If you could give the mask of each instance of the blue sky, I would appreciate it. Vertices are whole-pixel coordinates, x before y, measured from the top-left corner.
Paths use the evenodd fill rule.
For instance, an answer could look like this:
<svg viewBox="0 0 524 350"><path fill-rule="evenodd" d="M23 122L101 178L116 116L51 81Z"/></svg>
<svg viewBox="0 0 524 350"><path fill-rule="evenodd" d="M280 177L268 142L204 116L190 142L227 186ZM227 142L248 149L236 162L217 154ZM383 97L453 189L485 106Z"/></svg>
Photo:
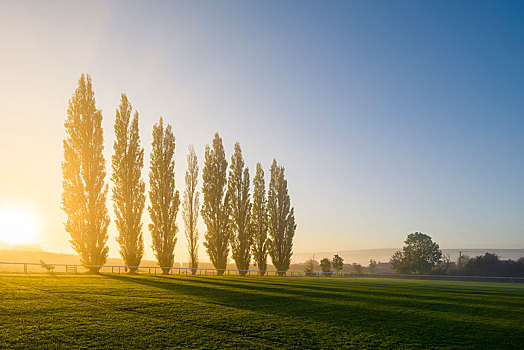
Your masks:
<svg viewBox="0 0 524 350"><path fill-rule="evenodd" d="M427 231L443 248L524 248L524 2L451 1L229 2L0 2L0 43L3 49L0 68L1 162L8 165L1 172L2 202L19 201L29 203L42 218L41 244L47 249L66 251L68 244L59 207L61 144L67 102L82 71L92 74L97 101L104 114L107 161L111 156L113 118L122 91L140 113L142 139L148 153L152 127L160 115L173 125L177 139L177 186L182 190L187 145L194 144L201 160L204 146L217 130L223 137L229 156L235 141L241 142L250 169L260 160L267 170L273 157L285 166L298 223L295 250L308 251L400 247L408 232ZM36 159L25 138L37 142L42 155ZM117 255L114 225L110 226L112 254ZM177 255L184 257L185 241L180 234ZM42 186L30 176L43 171ZM27 186L11 186L22 177Z"/></svg>

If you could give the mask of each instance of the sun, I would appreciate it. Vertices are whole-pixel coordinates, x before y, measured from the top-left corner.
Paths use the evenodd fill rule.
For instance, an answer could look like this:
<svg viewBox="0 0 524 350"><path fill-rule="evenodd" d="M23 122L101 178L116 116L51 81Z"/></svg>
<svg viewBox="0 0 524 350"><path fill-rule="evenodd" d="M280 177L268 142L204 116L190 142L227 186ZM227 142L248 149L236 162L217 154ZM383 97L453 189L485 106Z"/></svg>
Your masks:
<svg viewBox="0 0 524 350"><path fill-rule="evenodd" d="M31 212L24 208L18 207L0 207L0 241L5 243L14 244L34 243L37 238L37 224L35 216Z"/></svg>

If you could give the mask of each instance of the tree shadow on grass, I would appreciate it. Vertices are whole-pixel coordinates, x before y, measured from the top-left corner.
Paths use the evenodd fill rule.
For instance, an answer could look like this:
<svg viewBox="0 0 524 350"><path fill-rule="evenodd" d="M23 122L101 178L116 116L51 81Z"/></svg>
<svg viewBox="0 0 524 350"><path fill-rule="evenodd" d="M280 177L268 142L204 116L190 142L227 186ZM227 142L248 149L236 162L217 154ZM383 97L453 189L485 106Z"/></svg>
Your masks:
<svg viewBox="0 0 524 350"><path fill-rule="evenodd" d="M400 346L419 345L415 347L515 348L524 342L522 329L513 329L509 326L489 324L461 319L460 308L456 309L456 319L440 317L429 312L420 312L426 309L416 302L390 303L379 304L376 299L367 298L363 295L350 297L333 295L327 297L320 292L312 292L253 285L243 285L215 279L198 278L148 277L114 276L108 275L109 278L121 281L140 284L195 298L208 303L275 316L282 319L286 319L297 327L313 322L334 328L333 332L341 335L341 342L362 333L373 334L380 339L387 340ZM317 338L324 334L315 334Z"/></svg>
<svg viewBox="0 0 524 350"><path fill-rule="evenodd" d="M502 296L507 297L502 303L500 299L494 299L486 300L486 297L490 297L494 294L487 292L487 293L477 290L475 295L462 295L462 293L456 293L450 290L443 290L437 287L412 288L411 285L405 286L398 286L382 283L378 284L374 283L345 285L335 286L327 281L323 284L319 283L283 283L285 282L276 283L261 279L254 280L249 278L243 279L222 277L219 279L213 279L207 278L200 280L203 283L214 283L220 285L242 288L241 286L250 286L250 288L259 288L263 289L270 288L277 292L287 292L288 289L293 291L293 294L304 292L305 293L315 293L316 297L322 296L330 299L339 298L355 297L359 295L376 298L389 298L393 297L402 298L409 298L410 306L414 303L421 302L421 306L430 303L435 305L440 304L444 307L451 305L455 308L460 303L459 307L470 308L472 312L479 310L479 305L485 305L494 306L505 313L509 311L507 307L514 306L519 306L523 305L524 299L524 289L502 294ZM476 316L477 312L472 313Z"/></svg>
<svg viewBox="0 0 524 350"><path fill-rule="evenodd" d="M509 288L508 284L501 283L496 286L488 285L470 285L462 284L458 287L450 281L437 281L443 284L433 284L434 281L417 281L421 283L409 283L414 281L405 280L403 281L393 279L389 282L368 280L364 281L357 279L332 279L328 278L307 280L301 279L298 282L293 279L293 283L271 282L271 280L259 279L242 279L227 277L221 277L221 280L228 280L234 282L241 281L244 283L254 283L258 284L280 286L284 285L296 288L304 288L315 290L340 292L346 290L350 286L352 291L358 291L358 288L365 289L367 294L371 288L376 294L391 295L395 294L402 295L410 295L421 298L433 298L430 293L438 292L438 298L442 299L449 295L449 300L457 301L457 297L466 301L469 300L476 302L480 299L484 302L486 296L492 296L514 298L519 298L518 304L521 305L524 298L524 285L518 287L513 285ZM382 294L380 290L388 290ZM497 306L500 302L494 302Z"/></svg>
<svg viewBox="0 0 524 350"><path fill-rule="evenodd" d="M476 300L473 304L458 298L444 297L437 295L417 295L412 292L406 294L406 290L394 292L385 291L381 292L358 289L343 289L331 288L327 285L323 287L309 287L302 284L298 285L287 283L265 283L247 279L243 280L238 279L208 278L203 278L191 278L189 282L228 288L233 288L246 290L251 293L277 293L281 295L289 295L307 298L321 299L325 302L333 306L345 303L353 303L357 302L373 306L378 305L384 305L384 307L416 310L437 311L441 316L447 313L452 317L458 314L462 316L485 317L487 312L492 320L505 321L512 317L517 318L522 317L523 311L501 303ZM483 308L485 304L495 304L487 307Z"/></svg>

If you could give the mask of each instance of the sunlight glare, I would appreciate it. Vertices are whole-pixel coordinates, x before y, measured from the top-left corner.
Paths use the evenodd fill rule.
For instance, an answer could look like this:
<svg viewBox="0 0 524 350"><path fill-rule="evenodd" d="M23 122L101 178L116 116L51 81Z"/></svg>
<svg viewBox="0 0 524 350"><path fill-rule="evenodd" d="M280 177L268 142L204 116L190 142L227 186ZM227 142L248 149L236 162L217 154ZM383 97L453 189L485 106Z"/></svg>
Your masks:
<svg viewBox="0 0 524 350"><path fill-rule="evenodd" d="M0 209L0 241L6 243L12 244L35 243L37 236L37 226L35 217L26 209L18 207L5 207Z"/></svg>

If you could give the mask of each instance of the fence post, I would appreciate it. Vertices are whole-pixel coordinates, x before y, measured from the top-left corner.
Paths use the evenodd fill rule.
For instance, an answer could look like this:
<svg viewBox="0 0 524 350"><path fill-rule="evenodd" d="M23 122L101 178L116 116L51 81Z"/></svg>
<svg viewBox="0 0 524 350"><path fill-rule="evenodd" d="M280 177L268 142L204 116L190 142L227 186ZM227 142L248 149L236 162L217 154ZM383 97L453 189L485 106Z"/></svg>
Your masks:
<svg viewBox="0 0 524 350"><path fill-rule="evenodd" d="M27 264L24 264L24 273L27 274Z"/></svg>

